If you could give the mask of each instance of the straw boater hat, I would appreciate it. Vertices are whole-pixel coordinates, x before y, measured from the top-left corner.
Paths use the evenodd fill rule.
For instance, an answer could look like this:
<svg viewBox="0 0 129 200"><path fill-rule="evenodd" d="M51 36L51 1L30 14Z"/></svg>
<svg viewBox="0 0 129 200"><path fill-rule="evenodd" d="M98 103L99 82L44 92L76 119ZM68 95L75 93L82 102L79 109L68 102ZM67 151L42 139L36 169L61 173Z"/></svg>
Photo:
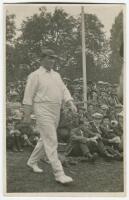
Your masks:
<svg viewBox="0 0 129 200"><path fill-rule="evenodd" d="M107 110L108 108L109 107L105 104L101 105L101 107L102 110Z"/></svg>
<svg viewBox="0 0 129 200"><path fill-rule="evenodd" d="M95 113L91 116L95 119L102 119L103 117L104 116L100 113Z"/></svg>
<svg viewBox="0 0 129 200"><path fill-rule="evenodd" d="M117 104L116 103L115 108L123 108L123 105L121 104Z"/></svg>

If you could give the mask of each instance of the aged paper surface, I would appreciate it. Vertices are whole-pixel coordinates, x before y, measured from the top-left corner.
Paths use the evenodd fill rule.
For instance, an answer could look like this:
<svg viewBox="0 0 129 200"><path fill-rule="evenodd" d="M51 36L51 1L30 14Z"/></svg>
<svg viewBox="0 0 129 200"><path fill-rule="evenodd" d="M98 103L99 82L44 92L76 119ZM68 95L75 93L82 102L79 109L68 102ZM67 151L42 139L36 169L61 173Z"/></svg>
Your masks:
<svg viewBox="0 0 129 200"><path fill-rule="evenodd" d="M5 146L4 152L5 156L6 170L4 170L4 193L8 196L101 196L125 196L125 150L123 152L122 143L124 147L126 134L122 125L125 110L124 106L124 96L121 89L123 85L122 68L125 74L124 58L125 38L125 4L62 4L4 4L4 27L6 35L5 43L6 89L6 118L5 127L6 133L4 138ZM54 56L58 57L55 63L54 68L61 76L65 84L73 97L73 101L77 108L77 113L72 115L68 110L67 105L61 108L60 122L57 129L58 143L58 154L65 172L68 176L73 178L73 182L66 186L55 181L51 165L51 161L47 162L50 158L43 154L39 160L39 167L45 171L37 174L27 167L27 162L34 148L39 141L41 136L36 125L36 115L33 111L31 114L31 129L23 125L24 114L25 114L23 103L24 92L28 75L38 69L41 65L41 49L47 49L54 50ZM65 157L70 140L69 139L71 133L74 128L78 128L83 122L87 127L87 131L97 132L91 126L97 118L101 118L101 128L104 119L109 120L110 128L108 135L102 129L97 133L101 135L101 140L105 146L100 149L100 143L96 139L97 150L92 143L87 147L93 159L84 158L84 154L85 150L79 154L78 147L73 146L79 155L71 154ZM82 39L85 35L85 62L82 61L83 48ZM51 97L58 93L58 84L54 81L55 85ZM84 30L82 27L82 6L84 11ZM78 119L78 124L74 123L74 118ZM35 78L32 83L32 87L35 85ZM84 91L84 83L86 83L86 91ZM65 118L61 118L63 114L62 113L66 114ZM34 93L38 93L37 86ZM43 98L41 103L46 102ZM97 153L97 157L92 156ZM47 84L48 78L45 83Z"/></svg>

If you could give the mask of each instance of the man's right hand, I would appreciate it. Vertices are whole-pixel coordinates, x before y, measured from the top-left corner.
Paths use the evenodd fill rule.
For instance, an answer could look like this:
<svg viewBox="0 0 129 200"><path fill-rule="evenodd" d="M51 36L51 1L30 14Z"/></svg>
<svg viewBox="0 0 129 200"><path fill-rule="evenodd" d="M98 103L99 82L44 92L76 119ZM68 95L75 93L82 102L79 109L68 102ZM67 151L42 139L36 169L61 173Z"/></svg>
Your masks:
<svg viewBox="0 0 129 200"><path fill-rule="evenodd" d="M22 122L22 123L29 124L31 123L31 118L29 117L25 117Z"/></svg>
<svg viewBox="0 0 129 200"><path fill-rule="evenodd" d="M32 111L32 106L28 105L24 105L24 114L23 123L25 123L30 124L31 120L30 116Z"/></svg>

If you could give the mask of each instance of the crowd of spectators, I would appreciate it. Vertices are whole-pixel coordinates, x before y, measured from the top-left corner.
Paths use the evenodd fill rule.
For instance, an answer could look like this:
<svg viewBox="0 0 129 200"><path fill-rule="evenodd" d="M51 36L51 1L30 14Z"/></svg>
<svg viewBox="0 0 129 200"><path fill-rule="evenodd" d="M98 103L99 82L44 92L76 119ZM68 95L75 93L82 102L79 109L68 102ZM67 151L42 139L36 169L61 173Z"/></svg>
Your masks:
<svg viewBox="0 0 129 200"><path fill-rule="evenodd" d="M72 81L64 77L64 81L71 93L78 110L77 114L73 115L70 111L70 109L67 105L63 105L62 108L59 126L57 131L59 143L66 144L65 153L66 156L83 156L87 160L93 161L96 157L97 154L107 159L113 159L122 160L123 156L123 106L119 100L117 93L118 84L112 84L107 82L99 81L95 83L91 81L88 81L87 86L87 102L84 102L83 101L83 78L76 79ZM26 81L17 81L19 82L7 84L7 90L6 94L7 102L7 144L7 148L15 152L19 151L23 151L24 147L27 146L34 147L39 139L39 133L36 127L36 120L33 114L31 116L32 121L29 128L26 124L21 123L24 115L24 111L22 107L22 102ZM85 103L86 107L84 107L84 103Z"/></svg>

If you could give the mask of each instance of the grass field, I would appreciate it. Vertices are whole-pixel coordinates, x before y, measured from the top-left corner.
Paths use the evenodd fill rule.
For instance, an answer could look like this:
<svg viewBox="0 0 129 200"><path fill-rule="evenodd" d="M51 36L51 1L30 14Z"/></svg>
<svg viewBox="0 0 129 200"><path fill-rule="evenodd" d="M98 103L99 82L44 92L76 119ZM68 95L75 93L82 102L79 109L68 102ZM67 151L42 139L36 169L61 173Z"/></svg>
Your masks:
<svg viewBox="0 0 129 200"><path fill-rule="evenodd" d="M31 171L26 165L27 160L30 154L29 150L24 152L16 153L11 152L7 152L7 193L17 193L21 192L25 193L27 192L31 193L46 192L123 192L123 162L115 161L109 162L99 159L93 164L85 162L79 163L75 166L71 165L69 168L65 168L66 174L71 176L75 180L70 186L65 186L55 182L50 165L42 162L38 165L44 169L44 174L36 174Z"/></svg>

